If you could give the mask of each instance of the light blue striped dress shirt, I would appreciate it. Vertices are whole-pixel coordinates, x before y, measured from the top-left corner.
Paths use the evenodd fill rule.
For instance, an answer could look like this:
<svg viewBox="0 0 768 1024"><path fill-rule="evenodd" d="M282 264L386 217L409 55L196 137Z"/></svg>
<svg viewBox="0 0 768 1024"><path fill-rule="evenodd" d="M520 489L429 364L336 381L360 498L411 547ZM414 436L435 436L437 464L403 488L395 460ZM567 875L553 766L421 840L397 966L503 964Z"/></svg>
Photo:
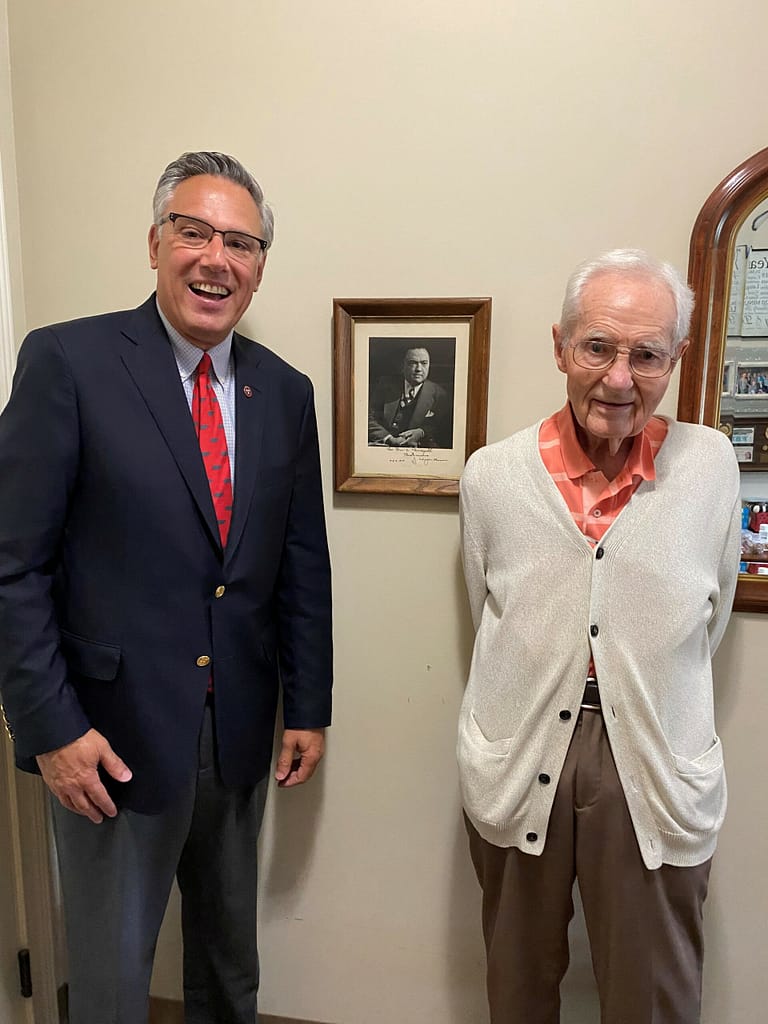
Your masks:
<svg viewBox="0 0 768 1024"><path fill-rule="evenodd" d="M233 330L222 342L208 350L213 368L212 385L220 406L227 445L233 492L235 483L235 460L234 456L236 439L235 422L235 375L231 349ZM169 337L191 414L192 401L196 370L203 353L201 349L188 342L170 323L158 305L158 312Z"/></svg>

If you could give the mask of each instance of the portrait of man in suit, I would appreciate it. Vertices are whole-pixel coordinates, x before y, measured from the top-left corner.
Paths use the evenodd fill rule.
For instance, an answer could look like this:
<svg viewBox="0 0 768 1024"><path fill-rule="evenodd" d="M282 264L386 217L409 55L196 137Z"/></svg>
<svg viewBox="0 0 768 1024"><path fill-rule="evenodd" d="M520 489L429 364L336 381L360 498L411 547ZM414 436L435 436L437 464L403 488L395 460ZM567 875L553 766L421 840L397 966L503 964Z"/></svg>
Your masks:
<svg viewBox="0 0 768 1024"><path fill-rule="evenodd" d="M158 290L137 308L32 330L20 349L11 397L0 418L0 647L0 690L19 768L40 772L51 792L67 934L71 1024L140 1024L147 1019L149 985L156 939L175 875L182 895L185 1019L196 1024L253 1024L257 1019L256 844L265 803L279 695L284 726L274 775L279 788L307 782L321 758L331 710L331 593L313 390L309 379L267 348L234 330L260 285L273 235L273 216L255 179L236 159L217 152L185 153L166 168L158 182L148 243Z"/></svg>
<svg viewBox="0 0 768 1024"><path fill-rule="evenodd" d="M452 399L445 387L429 378L431 359L430 351L426 345L411 345L404 353L401 372L395 375L382 375L375 380L369 403L368 446L448 449L452 448L453 418L453 406Z"/></svg>

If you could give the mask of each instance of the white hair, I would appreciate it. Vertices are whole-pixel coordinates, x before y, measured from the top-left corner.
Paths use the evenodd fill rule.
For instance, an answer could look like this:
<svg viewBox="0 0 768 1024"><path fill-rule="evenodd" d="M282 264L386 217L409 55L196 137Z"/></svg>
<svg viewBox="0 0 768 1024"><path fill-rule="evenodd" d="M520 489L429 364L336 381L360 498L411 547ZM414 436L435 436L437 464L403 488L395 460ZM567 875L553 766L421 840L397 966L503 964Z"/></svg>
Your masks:
<svg viewBox="0 0 768 1024"><path fill-rule="evenodd" d="M668 287L675 304L676 314L675 322L672 326L672 355L676 355L683 341L688 337L694 305L694 294L677 269L669 263L656 260L645 251L637 249L615 249L583 263L572 273L567 282L560 320L561 347L565 347L580 316L583 291L588 282L602 273L614 273L650 279Z"/></svg>

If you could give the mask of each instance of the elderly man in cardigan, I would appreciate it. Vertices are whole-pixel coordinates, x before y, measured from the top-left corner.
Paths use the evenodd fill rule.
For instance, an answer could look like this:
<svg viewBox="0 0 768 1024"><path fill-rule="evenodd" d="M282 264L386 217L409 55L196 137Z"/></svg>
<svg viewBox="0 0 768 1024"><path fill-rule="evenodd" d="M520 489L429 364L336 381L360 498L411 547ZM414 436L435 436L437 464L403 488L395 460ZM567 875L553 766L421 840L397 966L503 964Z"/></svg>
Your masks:
<svg viewBox="0 0 768 1024"><path fill-rule="evenodd" d="M694 296L674 269L637 250L616 250L579 267L568 282L560 323L553 327L555 361L567 380L567 403L552 416L474 454L461 481L462 549L476 642L460 719L458 755L471 854L483 892L483 923L488 965L487 982L492 1024L557 1024L560 1009L559 986L569 961L567 933L574 880L579 880L604 1024L694 1024L700 1020L703 907L711 862L727 801L722 752L714 724L711 658L726 628L737 578L740 517L739 474L731 443L718 431L654 415L686 346Z"/></svg>

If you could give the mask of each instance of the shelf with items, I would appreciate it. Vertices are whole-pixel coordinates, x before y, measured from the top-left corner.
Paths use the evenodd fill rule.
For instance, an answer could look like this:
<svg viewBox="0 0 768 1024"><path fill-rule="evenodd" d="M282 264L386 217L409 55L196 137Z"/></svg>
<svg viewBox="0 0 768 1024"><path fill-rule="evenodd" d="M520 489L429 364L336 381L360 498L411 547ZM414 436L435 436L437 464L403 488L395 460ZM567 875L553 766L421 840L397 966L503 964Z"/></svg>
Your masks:
<svg viewBox="0 0 768 1024"><path fill-rule="evenodd" d="M762 416L735 416L721 409L719 428L731 441L742 471L768 471L768 408Z"/></svg>

